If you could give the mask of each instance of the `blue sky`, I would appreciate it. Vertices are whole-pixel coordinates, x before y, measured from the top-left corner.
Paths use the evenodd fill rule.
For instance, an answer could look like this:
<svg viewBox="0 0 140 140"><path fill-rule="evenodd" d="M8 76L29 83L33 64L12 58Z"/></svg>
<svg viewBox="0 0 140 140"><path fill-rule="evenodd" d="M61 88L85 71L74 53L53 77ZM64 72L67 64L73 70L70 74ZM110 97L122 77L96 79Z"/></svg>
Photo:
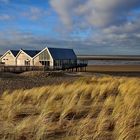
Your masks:
<svg viewBox="0 0 140 140"><path fill-rule="evenodd" d="M73 48L77 54L83 54L125 54L140 55L140 0L75 0L12 0L0 0L0 55L4 52L9 49L18 49L22 48L27 49L41 49L47 46L50 47L64 47Z"/></svg>

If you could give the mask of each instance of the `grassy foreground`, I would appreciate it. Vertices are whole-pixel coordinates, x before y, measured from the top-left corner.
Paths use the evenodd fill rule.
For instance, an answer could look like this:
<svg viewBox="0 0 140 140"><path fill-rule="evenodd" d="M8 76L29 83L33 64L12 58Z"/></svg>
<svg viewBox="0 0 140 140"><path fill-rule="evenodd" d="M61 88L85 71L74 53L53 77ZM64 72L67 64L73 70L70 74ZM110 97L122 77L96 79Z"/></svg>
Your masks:
<svg viewBox="0 0 140 140"><path fill-rule="evenodd" d="M8 91L4 92L0 99L0 139L5 140L71 140L136 140L140 139L140 79L134 78L128 78L112 77L103 77L81 78L73 83L70 83L58 85L40 87L26 90L16 90L12 92Z"/></svg>

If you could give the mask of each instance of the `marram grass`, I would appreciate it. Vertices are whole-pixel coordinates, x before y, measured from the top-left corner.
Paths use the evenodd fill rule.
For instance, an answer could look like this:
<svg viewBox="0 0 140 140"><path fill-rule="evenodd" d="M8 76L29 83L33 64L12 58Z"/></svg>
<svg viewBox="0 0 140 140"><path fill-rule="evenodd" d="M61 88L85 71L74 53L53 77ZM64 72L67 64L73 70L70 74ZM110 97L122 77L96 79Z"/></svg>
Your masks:
<svg viewBox="0 0 140 140"><path fill-rule="evenodd" d="M140 79L130 78L102 77L94 77L92 78L82 78L76 81L72 84L66 84L56 85L30 89L31 90L16 90L11 93L10 91L6 91L0 98L0 139L5 140L71 140L140 140Z"/></svg>

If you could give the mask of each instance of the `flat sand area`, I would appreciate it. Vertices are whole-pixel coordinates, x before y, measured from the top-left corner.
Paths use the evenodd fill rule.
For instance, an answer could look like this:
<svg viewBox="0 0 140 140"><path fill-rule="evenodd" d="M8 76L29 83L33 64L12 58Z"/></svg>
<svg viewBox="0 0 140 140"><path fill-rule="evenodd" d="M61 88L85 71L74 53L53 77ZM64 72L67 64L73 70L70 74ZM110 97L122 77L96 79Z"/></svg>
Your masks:
<svg viewBox="0 0 140 140"><path fill-rule="evenodd" d="M140 72L140 65L91 65L87 67L87 71L90 72Z"/></svg>

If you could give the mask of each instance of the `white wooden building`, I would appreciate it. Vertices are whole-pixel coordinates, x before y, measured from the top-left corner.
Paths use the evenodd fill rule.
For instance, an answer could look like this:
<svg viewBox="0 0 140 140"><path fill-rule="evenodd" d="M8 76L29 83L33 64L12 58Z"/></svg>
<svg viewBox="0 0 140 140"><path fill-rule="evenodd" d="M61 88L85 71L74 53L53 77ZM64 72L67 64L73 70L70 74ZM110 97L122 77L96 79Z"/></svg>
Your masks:
<svg viewBox="0 0 140 140"><path fill-rule="evenodd" d="M2 60L0 61L6 65L8 65L15 66L16 64L16 55L17 55L19 51L17 50L9 50L3 54L0 59Z"/></svg>
<svg viewBox="0 0 140 140"><path fill-rule="evenodd" d="M24 49L18 50L8 50L1 58L2 63L3 63L7 66L43 66L41 65L48 67L61 67L65 65L75 65L77 62L77 58L73 50L74 49L60 48L46 48L42 50L22 50Z"/></svg>

